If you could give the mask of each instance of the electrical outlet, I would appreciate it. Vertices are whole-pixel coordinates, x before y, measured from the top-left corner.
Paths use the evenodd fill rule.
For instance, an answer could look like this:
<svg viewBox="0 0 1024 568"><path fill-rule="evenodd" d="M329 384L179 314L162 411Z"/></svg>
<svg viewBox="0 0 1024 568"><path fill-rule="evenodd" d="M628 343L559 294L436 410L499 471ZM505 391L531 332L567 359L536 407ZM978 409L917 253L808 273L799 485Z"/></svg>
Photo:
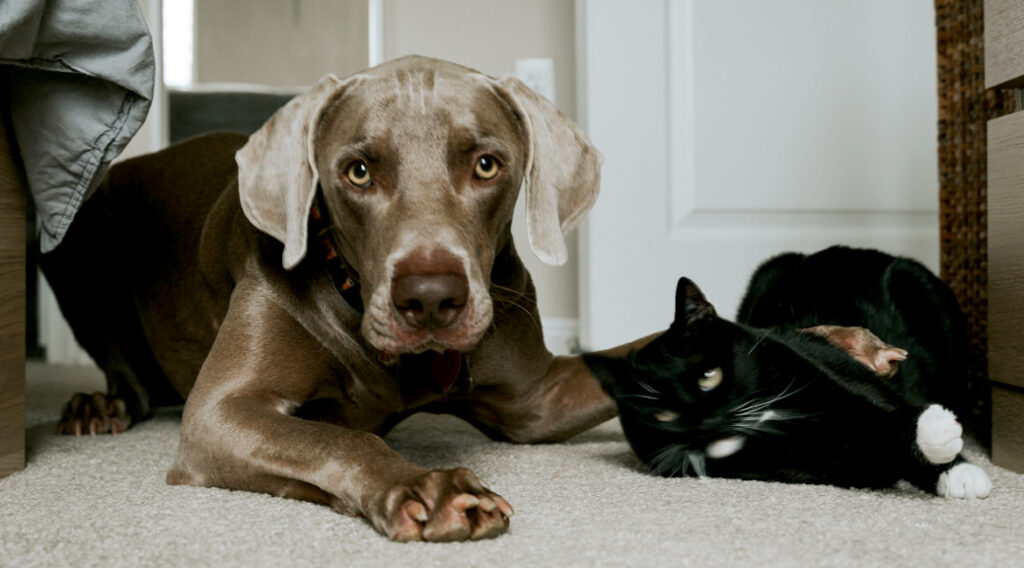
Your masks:
<svg viewBox="0 0 1024 568"><path fill-rule="evenodd" d="M553 58L530 58L515 60L515 76L536 92L554 103L555 99L555 86L554 63Z"/></svg>

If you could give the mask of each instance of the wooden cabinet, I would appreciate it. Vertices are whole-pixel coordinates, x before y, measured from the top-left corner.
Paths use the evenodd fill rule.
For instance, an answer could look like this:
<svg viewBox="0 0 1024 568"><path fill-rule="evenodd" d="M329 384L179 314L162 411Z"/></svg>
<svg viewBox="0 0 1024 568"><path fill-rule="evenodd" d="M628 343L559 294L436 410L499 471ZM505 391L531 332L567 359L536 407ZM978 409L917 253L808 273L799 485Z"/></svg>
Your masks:
<svg viewBox="0 0 1024 568"><path fill-rule="evenodd" d="M988 337L989 377L992 382L992 457L995 464L1024 472L1024 110L988 121L987 131L988 163ZM1017 0L985 0L985 80L987 88L1024 87L1024 3Z"/></svg>
<svg viewBox="0 0 1024 568"><path fill-rule="evenodd" d="M25 240L26 196L20 170L13 155L4 113L5 103L0 99L0 478L25 466L25 433L24 429L25 409L25 272L26 245Z"/></svg>

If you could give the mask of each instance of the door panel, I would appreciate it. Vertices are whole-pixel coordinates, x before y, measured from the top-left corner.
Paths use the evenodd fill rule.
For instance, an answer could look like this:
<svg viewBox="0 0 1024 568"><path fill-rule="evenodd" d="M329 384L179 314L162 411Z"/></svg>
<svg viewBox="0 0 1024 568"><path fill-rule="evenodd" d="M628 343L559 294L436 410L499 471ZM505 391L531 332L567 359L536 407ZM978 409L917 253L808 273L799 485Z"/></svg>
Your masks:
<svg viewBox="0 0 1024 568"><path fill-rule="evenodd" d="M602 194L581 230L581 337L584 348L605 348L666 327L671 320L674 285L680 274L693 278L725 317L732 317L751 272L767 257L790 249L808 252L836 243L873 247L917 258L935 270L938 263L935 42L932 3L922 0L894 3L883 0L856 2L649 0L630 4L578 1L581 84L580 119L606 158L602 174Z"/></svg>

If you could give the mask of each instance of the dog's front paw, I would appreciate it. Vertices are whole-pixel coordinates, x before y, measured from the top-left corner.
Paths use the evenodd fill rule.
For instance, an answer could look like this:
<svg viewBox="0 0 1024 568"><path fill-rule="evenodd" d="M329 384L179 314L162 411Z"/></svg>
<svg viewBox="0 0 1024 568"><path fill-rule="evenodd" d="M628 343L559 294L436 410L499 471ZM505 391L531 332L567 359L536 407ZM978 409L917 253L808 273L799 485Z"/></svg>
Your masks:
<svg viewBox="0 0 1024 568"><path fill-rule="evenodd" d="M984 498L988 496L992 488L991 480L981 468L973 464L965 463L959 463L940 475L936 490L939 496L950 498L959 498L963 499Z"/></svg>
<svg viewBox="0 0 1024 568"><path fill-rule="evenodd" d="M459 468L451 470L437 470L428 472L396 485L384 492L370 519L375 527L394 541L450 541L473 540L495 537L505 531L514 512L510 505L500 496L492 492L468 469Z"/></svg>
<svg viewBox="0 0 1024 568"><path fill-rule="evenodd" d="M830 325L820 325L800 330L807 333L811 333L825 338L881 377L889 378L894 376L899 370L899 362L906 359L909 354L906 350L887 344L866 328L853 326L849 327Z"/></svg>
<svg viewBox="0 0 1024 568"><path fill-rule="evenodd" d="M963 448L962 427L952 412L934 403L926 409L919 417L917 421L917 446L926 459L933 464L942 464L952 462Z"/></svg>

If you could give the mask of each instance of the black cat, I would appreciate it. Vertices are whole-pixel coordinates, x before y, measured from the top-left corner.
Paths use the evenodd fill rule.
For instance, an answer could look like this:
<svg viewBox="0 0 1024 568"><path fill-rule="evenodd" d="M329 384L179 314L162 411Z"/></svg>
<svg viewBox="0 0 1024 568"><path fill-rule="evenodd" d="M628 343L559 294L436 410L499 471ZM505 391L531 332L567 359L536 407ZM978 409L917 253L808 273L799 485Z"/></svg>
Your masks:
<svg viewBox="0 0 1024 568"><path fill-rule="evenodd" d="M902 478L925 490L948 497L985 497L992 486L984 471L962 459L962 429L953 414L937 402L948 405L953 381L962 377L965 342L961 312L950 290L920 263L871 250L834 247L812 255L789 253L771 259L755 271L735 323L719 318L695 284L682 277L677 286L675 320L667 331L623 360L591 354L583 356L618 405L624 433L639 458L663 476L699 475L874 488L889 487Z"/></svg>

